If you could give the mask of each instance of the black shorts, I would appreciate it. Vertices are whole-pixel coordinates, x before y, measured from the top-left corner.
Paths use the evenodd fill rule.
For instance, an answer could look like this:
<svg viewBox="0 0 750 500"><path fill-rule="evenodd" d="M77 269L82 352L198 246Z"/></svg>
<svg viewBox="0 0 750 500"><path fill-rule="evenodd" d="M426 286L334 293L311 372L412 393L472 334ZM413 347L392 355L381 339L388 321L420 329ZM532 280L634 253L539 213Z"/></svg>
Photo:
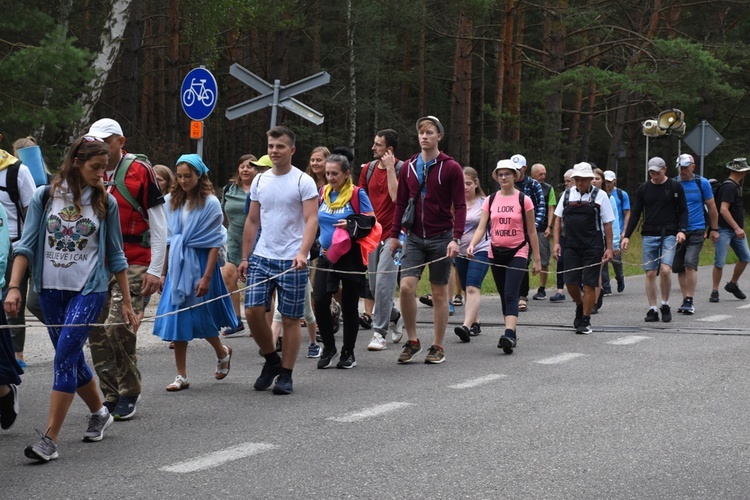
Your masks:
<svg viewBox="0 0 750 500"><path fill-rule="evenodd" d="M597 287L600 285L600 277L601 263L604 251L603 248L591 247L585 248L565 248L564 257L564 283L569 284Z"/></svg>

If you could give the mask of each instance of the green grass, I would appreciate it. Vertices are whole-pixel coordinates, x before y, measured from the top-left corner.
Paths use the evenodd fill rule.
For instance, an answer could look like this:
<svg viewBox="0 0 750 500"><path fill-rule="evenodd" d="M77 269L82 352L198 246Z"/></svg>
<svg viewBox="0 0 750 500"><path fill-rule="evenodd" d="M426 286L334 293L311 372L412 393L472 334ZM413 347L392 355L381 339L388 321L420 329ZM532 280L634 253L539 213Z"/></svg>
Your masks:
<svg viewBox="0 0 750 500"><path fill-rule="evenodd" d="M630 276L644 274L641 266L642 250L642 241L640 232L636 231L630 239L628 251L622 254L624 276ZM712 265L714 261L714 245L708 240L704 245L700 255L699 265ZM483 282L481 292L483 294L496 294L497 290L491 272L488 272ZM422 295L430 292L429 277L429 269L425 269L417 289L418 295ZM547 289L556 287L556 275L557 261L551 257L547 285ZM530 290L534 290L540 286L540 276L530 275ZM734 252L730 249L727 260L727 264L737 263L737 258ZM750 221L746 221L745 231L750 234Z"/></svg>

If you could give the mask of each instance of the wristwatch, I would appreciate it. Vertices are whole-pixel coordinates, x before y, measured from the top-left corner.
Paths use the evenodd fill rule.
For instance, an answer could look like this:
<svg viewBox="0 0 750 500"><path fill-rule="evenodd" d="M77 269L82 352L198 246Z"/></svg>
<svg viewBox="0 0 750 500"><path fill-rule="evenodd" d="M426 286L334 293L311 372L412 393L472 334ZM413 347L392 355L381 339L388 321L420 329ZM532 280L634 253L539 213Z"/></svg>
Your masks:
<svg viewBox="0 0 750 500"><path fill-rule="evenodd" d="M718 232L718 228L709 228L709 233L714 232Z"/></svg>
<svg viewBox="0 0 750 500"><path fill-rule="evenodd" d="M459 245L460 245L460 241L462 241L458 238L453 238L452 241Z"/></svg>

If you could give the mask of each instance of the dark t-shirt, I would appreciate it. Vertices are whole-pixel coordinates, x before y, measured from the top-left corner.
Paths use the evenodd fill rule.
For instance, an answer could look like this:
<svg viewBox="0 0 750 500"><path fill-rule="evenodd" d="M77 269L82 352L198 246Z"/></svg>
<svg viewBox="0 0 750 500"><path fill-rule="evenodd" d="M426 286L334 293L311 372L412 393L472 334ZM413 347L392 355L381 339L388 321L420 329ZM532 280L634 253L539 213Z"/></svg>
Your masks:
<svg viewBox="0 0 750 500"><path fill-rule="evenodd" d="M739 185L731 179L727 179L720 187L717 194L717 199L720 200L717 204L717 208L720 212L721 207L721 203L725 202L729 203L729 210L732 217L737 224L744 229L744 214L743 201ZM719 212L719 227L732 229L732 225L724 219L724 217Z"/></svg>
<svg viewBox="0 0 750 500"><path fill-rule="evenodd" d="M658 185L648 181L640 185L637 189L629 223L625 236L629 238L635 229L641 216L641 212L645 212L642 230L643 236L661 236L663 231L663 235L676 235L679 230L686 230L688 219L687 203L682 185L673 179L668 179L663 183Z"/></svg>

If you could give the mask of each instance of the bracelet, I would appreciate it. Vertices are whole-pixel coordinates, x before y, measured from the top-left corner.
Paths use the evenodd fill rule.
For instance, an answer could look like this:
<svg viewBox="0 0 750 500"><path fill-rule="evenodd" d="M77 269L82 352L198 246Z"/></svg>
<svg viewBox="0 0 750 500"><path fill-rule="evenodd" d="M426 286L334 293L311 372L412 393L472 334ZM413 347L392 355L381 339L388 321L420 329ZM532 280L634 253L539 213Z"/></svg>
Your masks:
<svg viewBox="0 0 750 500"><path fill-rule="evenodd" d="M10 285L6 288L9 290L14 289L18 289L20 292L20 287L15 285Z"/></svg>
<svg viewBox="0 0 750 500"><path fill-rule="evenodd" d="M718 229L719 228L709 228L709 233L714 232L719 232Z"/></svg>

